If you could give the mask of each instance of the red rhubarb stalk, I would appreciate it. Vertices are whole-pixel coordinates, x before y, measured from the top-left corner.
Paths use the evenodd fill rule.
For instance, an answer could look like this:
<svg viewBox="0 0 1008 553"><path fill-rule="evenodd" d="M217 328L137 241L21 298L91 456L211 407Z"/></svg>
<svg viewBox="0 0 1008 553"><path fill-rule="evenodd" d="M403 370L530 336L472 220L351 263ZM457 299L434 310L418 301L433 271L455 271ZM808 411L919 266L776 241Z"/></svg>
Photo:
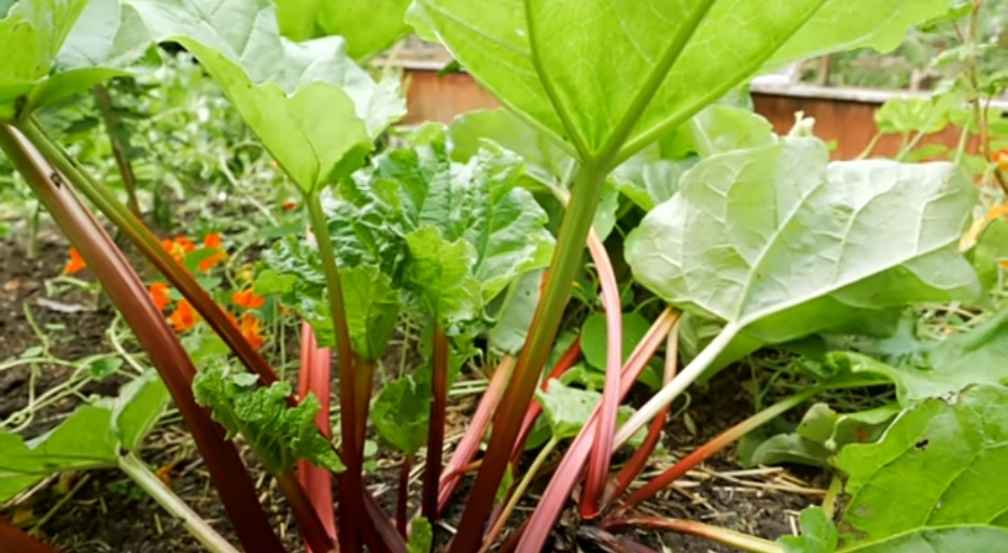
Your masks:
<svg viewBox="0 0 1008 553"><path fill-rule="evenodd" d="M16 553L58 553L58 551L52 547L39 541L2 519L0 519L0 551Z"/></svg>
<svg viewBox="0 0 1008 553"><path fill-rule="evenodd" d="M441 480L438 501L438 512L442 512L465 472L477 452L490 420L499 406L504 393L513 371L515 360L512 356L505 356L496 369L484 394L461 439L444 469L444 474Z"/></svg>
<svg viewBox="0 0 1008 553"><path fill-rule="evenodd" d="M196 370L175 334L168 326L162 314L154 305L143 283L113 241L58 174L24 136L10 125L0 125L0 146L46 208L97 277L111 300L122 315L164 381L186 423L205 462L227 513L244 548L249 551L284 552L284 547L272 530L258 500L255 488L234 446L226 440L224 430L211 420L209 412L196 404L191 387Z"/></svg>
<svg viewBox="0 0 1008 553"><path fill-rule="evenodd" d="M641 473L645 467L649 458L657 446L669 414L670 405L660 412L652 422L647 435L643 443L622 468L606 490L606 496L604 500L604 507L609 505L613 499L622 495L629 486ZM669 383L674 377L677 369L678 343L678 324L669 334L666 343L666 355L664 367L663 383Z"/></svg>
<svg viewBox="0 0 1008 553"><path fill-rule="evenodd" d="M561 461L530 519L529 525L521 537L517 549L518 553L537 553L541 551L547 537L576 483L580 480L597 431L596 427L598 408L582 429ZM666 309L653 324L646 335L631 354L623 368L621 387L621 397L627 394L641 372L665 339L680 315L671 309Z"/></svg>
<svg viewBox="0 0 1008 553"><path fill-rule="evenodd" d="M598 515L600 503L608 476L613 447L613 441L619 406L622 396L620 392L622 360L622 318L619 288L612 265L605 247L593 228L589 234L588 245L600 282L602 301L605 312L607 335L606 380L596 425L596 433L588 464L585 486L581 495L580 511L583 518L590 519Z"/></svg>
<svg viewBox="0 0 1008 553"><path fill-rule="evenodd" d="M658 517L633 517L614 520L606 524L606 528L641 527L671 531L700 537L752 553L784 553L784 547L770 541L724 528L709 525L693 521Z"/></svg>
<svg viewBox="0 0 1008 553"><path fill-rule="evenodd" d="M422 514L433 524L437 521L439 485L441 478L448 386L449 343L442 327L436 323L433 338L432 387L432 398L428 428L427 453L422 492Z"/></svg>
<svg viewBox="0 0 1008 553"><path fill-rule="evenodd" d="M310 393L314 394L322 406L317 414L315 422L320 432L328 439L332 438L331 422L329 417L331 384L331 353L329 349L318 347L314 333L309 323L302 323L301 334L301 362L298 387L298 399L302 400ZM298 462L298 478L308 497L330 538L336 539L336 529L332 490L332 474L327 470L303 460ZM313 550L309 548L309 553L320 553Z"/></svg>

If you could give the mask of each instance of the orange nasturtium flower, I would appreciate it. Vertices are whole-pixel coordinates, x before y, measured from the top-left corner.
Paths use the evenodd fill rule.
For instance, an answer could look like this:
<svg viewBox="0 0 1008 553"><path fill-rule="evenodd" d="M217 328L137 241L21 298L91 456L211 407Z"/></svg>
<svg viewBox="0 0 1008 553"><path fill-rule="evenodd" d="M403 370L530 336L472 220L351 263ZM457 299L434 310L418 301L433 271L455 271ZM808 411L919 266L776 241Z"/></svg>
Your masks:
<svg viewBox="0 0 1008 553"><path fill-rule="evenodd" d="M186 332L192 329L199 320L199 316L188 301L182 298L178 303L175 310L169 317L169 321L175 330L180 333Z"/></svg>
<svg viewBox="0 0 1008 553"><path fill-rule="evenodd" d="M992 162L996 164L997 168L1001 171L1008 172L1008 147L993 154L992 158Z"/></svg>
<svg viewBox="0 0 1008 553"><path fill-rule="evenodd" d="M71 247L68 252L68 260L63 270L63 274L74 274L86 268L86 263L76 248Z"/></svg>
<svg viewBox="0 0 1008 553"><path fill-rule="evenodd" d="M298 205L294 200L289 200L283 201L282 207L284 210L289 212L297 209Z"/></svg>
<svg viewBox="0 0 1008 553"><path fill-rule="evenodd" d="M196 246L191 240L184 236L180 236L173 239L165 239L161 242L163 249L171 255L176 262L183 263L187 254L195 250Z"/></svg>
<svg viewBox="0 0 1008 553"><path fill-rule="evenodd" d="M246 312L241 317L239 326L241 333L246 340L253 348L257 350L261 348L264 342L263 338L260 333L260 321L253 313Z"/></svg>
<svg viewBox="0 0 1008 553"><path fill-rule="evenodd" d="M147 287L152 300L158 310L163 312L170 302L169 289L168 284L161 282L156 282Z"/></svg>
<svg viewBox="0 0 1008 553"><path fill-rule="evenodd" d="M239 306L248 309L257 309L263 306L265 302L265 299L257 294L250 288L242 291L236 292L232 296L232 301Z"/></svg>
<svg viewBox="0 0 1008 553"><path fill-rule="evenodd" d="M214 252L199 262L199 270L206 273L219 264L227 259L227 253L222 247L222 241L219 233L210 233L204 239L203 243L206 248L215 250Z"/></svg>

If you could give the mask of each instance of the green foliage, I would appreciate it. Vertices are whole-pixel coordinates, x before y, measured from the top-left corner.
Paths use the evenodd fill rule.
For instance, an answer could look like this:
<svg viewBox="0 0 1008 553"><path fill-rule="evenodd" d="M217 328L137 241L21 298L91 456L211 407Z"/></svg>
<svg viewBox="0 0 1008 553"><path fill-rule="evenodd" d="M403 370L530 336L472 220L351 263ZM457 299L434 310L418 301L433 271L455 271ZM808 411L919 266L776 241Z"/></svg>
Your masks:
<svg viewBox="0 0 1008 553"><path fill-rule="evenodd" d="M341 278L344 291L344 303L353 349L365 360L377 360L384 352L398 322L400 306L400 293L394 287L390 278L373 266L363 265L347 269L341 272Z"/></svg>
<svg viewBox="0 0 1008 553"><path fill-rule="evenodd" d="M169 400L168 391L155 373L148 373L122 387L116 399L105 399L79 407L54 429L27 442L12 432L0 432L0 502L6 501L51 474L65 471L115 467L120 454L136 450L161 415Z"/></svg>
<svg viewBox="0 0 1008 553"><path fill-rule="evenodd" d="M209 0L131 0L129 4L135 8L158 41L177 41L191 51L220 85L249 125L296 184L306 193L314 192L360 166L378 136L393 122L403 115L405 108L395 83L391 81L375 82L344 53L344 41L337 37L296 44L278 34L274 8L266 0L243 0L231 3L226 10L216 9L217 4Z"/></svg>
<svg viewBox="0 0 1008 553"><path fill-rule="evenodd" d="M433 545L433 530L429 521L421 516L411 520L409 540L407 544L408 553L431 553Z"/></svg>
<svg viewBox="0 0 1008 553"><path fill-rule="evenodd" d="M150 43L143 27L128 9L123 9L116 0L21 0L12 5L0 22L0 43L19 46L8 50L0 65L0 120L9 120L22 113L59 101L112 77L125 74L121 67L139 57Z"/></svg>
<svg viewBox="0 0 1008 553"><path fill-rule="evenodd" d="M576 388L565 385L560 380L550 380L545 392L540 389L536 391L536 397L542 406L545 417L553 437L557 439L563 439L574 438L588 421L601 401L602 395L598 392ZM619 417L620 421L626 420L634 411L630 408L625 406L620 408ZM639 445L644 437L643 433L638 433L628 442L631 447Z"/></svg>
<svg viewBox="0 0 1008 553"><path fill-rule="evenodd" d="M900 412L899 406L892 404L853 413L838 413L824 403L817 403L810 408L793 431L773 435L774 429L762 429L746 435L740 444L739 457L744 466L771 465L790 463L824 467L831 467L835 454L848 444L873 442L888 428L890 423Z"/></svg>
<svg viewBox="0 0 1008 553"><path fill-rule="evenodd" d="M243 372L233 372L225 367L218 366L201 370L194 381L193 388L198 403L212 410L214 419L221 423L231 434L241 434L255 450L260 461L272 474L281 474L292 468L297 461L303 459L335 472L340 472L344 468L331 443L319 433L314 421L320 407L317 397L310 394L295 407L288 406L287 399L293 391L289 383L277 382L268 387L257 386L257 375Z"/></svg>
<svg viewBox="0 0 1008 553"><path fill-rule="evenodd" d="M688 118L769 63L777 64L824 52L861 46L895 48L907 27L944 12L944 0L890 2L884 9L869 1L829 0L778 1L749 4L712 0L693 0L684 5L657 2L619 3L577 0L520 2L516 0L488 5L459 0L416 0L409 18L421 34L434 35L449 47L462 64L509 107L542 128L584 160L622 153L627 158Z"/></svg>
<svg viewBox="0 0 1008 553"><path fill-rule="evenodd" d="M832 522L821 508L812 507L804 510L800 516L801 536L797 537L789 536L781 538L778 542L784 547L784 553L835 553L839 538L838 533Z"/></svg>
<svg viewBox="0 0 1008 553"><path fill-rule="evenodd" d="M972 186L951 164L905 165L884 161L835 163L827 166L826 148L819 140L788 138L775 145L723 154L704 160L684 177L680 193L651 212L627 240L626 257L637 279L669 302L721 318L765 342L781 342L840 325L866 310L878 310L915 301L978 297L980 287L975 273L956 248L976 195Z"/></svg>
<svg viewBox="0 0 1008 553"><path fill-rule="evenodd" d="M840 369L860 373L878 374L890 380L896 385L897 397L904 407L924 399L953 395L973 384L1003 384L1008 382L1008 371L1003 364L1008 351L1008 312L1004 312L971 330L937 341L922 341L908 334L909 330L904 326L900 334L889 340L874 342L868 351L884 360L863 354L850 352L839 352L828 355L829 362Z"/></svg>
<svg viewBox="0 0 1008 553"><path fill-rule="evenodd" d="M277 8L277 16L282 34L293 40L300 41L323 35L339 35L347 41L347 54L357 60L364 60L388 48L397 40L407 35L410 29L403 19L411 0L376 0L365 2L354 0L273 0Z"/></svg>
<svg viewBox="0 0 1008 553"><path fill-rule="evenodd" d="M904 412L878 443L848 446L839 454L838 465L848 476L846 490L851 496L843 520L856 532L844 540L851 551L910 551L929 542L935 551L993 551L1002 548L1007 538L1005 513L1008 509L1008 489L1004 467L1008 451L1004 446L1008 433L1008 390L998 386L977 386L949 398L928 400Z"/></svg>
<svg viewBox="0 0 1008 553"><path fill-rule="evenodd" d="M426 442L429 419L431 397L430 378L424 379L410 375L406 375L384 385L371 406L371 420L380 436L399 451L408 454L415 454Z"/></svg>

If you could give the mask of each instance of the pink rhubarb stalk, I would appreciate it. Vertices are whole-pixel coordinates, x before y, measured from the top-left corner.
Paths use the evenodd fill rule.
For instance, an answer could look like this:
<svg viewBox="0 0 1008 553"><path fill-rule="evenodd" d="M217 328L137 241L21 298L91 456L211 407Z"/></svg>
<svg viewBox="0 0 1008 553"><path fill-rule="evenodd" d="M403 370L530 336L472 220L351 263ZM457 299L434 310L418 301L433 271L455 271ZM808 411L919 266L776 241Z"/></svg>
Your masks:
<svg viewBox="0 0 1008 553"><path fill-rule="evenodd" d="M302 402L309 392L314 394L322 406L316 416L316 425L321 433L328 439L332 438L331 422L329 417L331 385L331 350L318 347L314 333L310 325L303 321L301 331L301 362L298 386L298 397ZM332 474L327 470L303 460L298 462L298 478L325 529L332 539L336 539L336 528L332 486ZM320 553L308 547L309 553Z"/></svg>

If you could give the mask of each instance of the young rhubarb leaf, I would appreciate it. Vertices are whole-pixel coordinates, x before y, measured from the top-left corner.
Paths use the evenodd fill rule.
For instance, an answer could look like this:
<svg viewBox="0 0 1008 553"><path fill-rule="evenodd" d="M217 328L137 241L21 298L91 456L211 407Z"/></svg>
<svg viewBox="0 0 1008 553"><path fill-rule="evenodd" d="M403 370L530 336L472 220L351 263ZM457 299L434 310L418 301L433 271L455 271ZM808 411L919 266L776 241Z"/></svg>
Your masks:
<svg viewBox="0 0 1008 553"><path fill-rule="evenodd" d="M363 265L342 270L341 275L344 291L345 308L353 349L364 359L372 361L378 360L385 352L388 342L394 333L400 310L400 291L395 289L390 277L380 272L379 268L369 265Z"/></svg>
<svg viewBox="0 0 1008 553"><path fill-rule="evenodd" d="M279 35L274 7L267 0L236 0L223 5L213 0L126 0L135 8L158 41L176 41L194 54L232 101L244 119L295 183L306 193L313 192L358 168L380 134L404 114L405 108L396 83L388 80L377 83L345 54L345 41L339 37L329 37L296 44Z"/></svg>
<svg viewBox="0 0 1008 553"><path fill-rule="evenodd" d="M122 387L112 409L112 422L122 450L133 451L140 446L143 439L151 430L163 413L171 398L167 389L156 373L149 372Z"/></svg>
<svg viewBox="0 0 1008 553"><path fill-rule="evenodd" d="M416 378L412 375L406 375L384 385L372 405L370 418L381 438L404 454L414 454L426 444L431 398L430 378Z"/></svg>
<svg viewBox="0 0 1008 553"><path fill-rule="evenodd" d="M425 226L405 236L410 256L406 269L406 286L417 293L426 313L433 315L444 328L450 329L463 322L477 318L480 303L479 283L470 272L470 268L476 264L476 252L470 243L462 239L451 242L447 241L436 227Z"/></svg>
<svg viewBox="0 0 1008 553"><path fill-rule="evenodd" d="M849 321L864 310L879 310L915 301L975 298L981 290L974 271L956 248L976 195L972 185L951 164L904 165L886 161L828 163L827 147L817 139L789 138L771 146L727 153L704 160L684 177L680 193L651 212L627 240L626 257L637 279L669 302L718 317L764 342L775 343L793 339Z"/></svg>
<svg viewBox="0 0 1008 553"><path fill-rule="evenodd" d="M194 380L193 389L198 403L212 410L214 418L233 434L241 434L250 444L267 470L274 474L281 474L292 468L298 460L305 460L335 472L345 469L330 443L318 430L313 420L321 407L316 397L310 394L295 407L289 407L286 400L292 393L291 384L279 381L268 387L257 386L257 375L243 372L234 372L223 366L202 369Z"/></svg>
<svg viewBox="0 0 1008 553"><path fill-rule="evenodd" d="M849 475L845 491L851 496L843 520L854 531L844 538L843 551L927 551L948 552L1001 550L1008 544L1008 476L1003 469L1008 457L1008 389L998 386L976 386L948 399L930 399L904 412L878 443L847 446L838 456L838 467Z"/></svg>
<svg viewBox="0 0 1008 553"><path fill-rule="evenodd" d="M626 159L751 76L772 60L775 64L832 51L866 46L891 48L893 36L902 36L908 27L945 12L945 0L901 0L881 8L872 0L782 0L755 3L724 0L692 0L685 2L612 2L600 0L511 0L489 4L459 0L416 0L408 16L421 34L433 34L449 47L458 60L506 105L562 142L583 161L623 151L617 158Z"/></svg>
<svg viewBox="0 0 1008 553"><path fill-rule="evenodd" d="M551 380L545 390L540 389L536 390L536 397L541 404L548 424L554 438L561 439L575 438L591 417L601 401L602 393L567 386L558 380ZM634 411L629 407L622 406L619 413L619 420L624 422ZM640 445L644 437L644 433L638 433L628 442L632 447Z"/></svg>

